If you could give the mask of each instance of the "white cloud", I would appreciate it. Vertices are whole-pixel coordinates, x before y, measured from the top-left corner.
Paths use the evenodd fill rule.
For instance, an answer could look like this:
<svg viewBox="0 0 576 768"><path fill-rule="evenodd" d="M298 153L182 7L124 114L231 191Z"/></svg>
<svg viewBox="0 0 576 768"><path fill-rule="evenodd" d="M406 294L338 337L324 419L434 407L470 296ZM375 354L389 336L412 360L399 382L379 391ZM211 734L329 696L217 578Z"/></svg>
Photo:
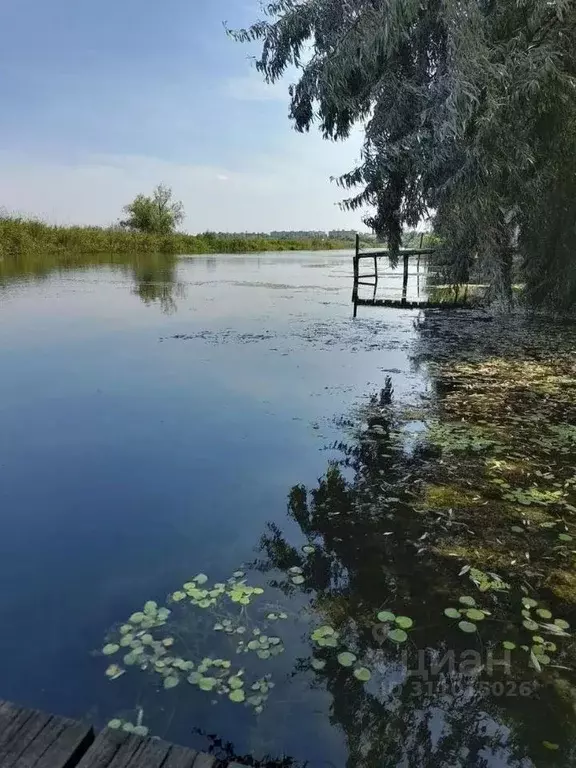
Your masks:
<svg viewBox="0 0 576 768"><path fill-rule="evenodd" d="M187 215L184 227L191 232L208 230L235 231L268 231L272 229L303 229L360 228L361 214L341 211L337 203L345 194L328 178L350 169L359 152L359 134L345 144L333 144L323 141L318 134L302 135L291 132L274 155L261 154L244 157L241 168L230 169L224 166L176 163L157 158L138 156L88 156L76 164L50 161L29 155L0 152L0 207L60 223L93 224L105 225L118 220L124 205L140 192L149 192L158 183L167 183L184 203Z"/></svg>

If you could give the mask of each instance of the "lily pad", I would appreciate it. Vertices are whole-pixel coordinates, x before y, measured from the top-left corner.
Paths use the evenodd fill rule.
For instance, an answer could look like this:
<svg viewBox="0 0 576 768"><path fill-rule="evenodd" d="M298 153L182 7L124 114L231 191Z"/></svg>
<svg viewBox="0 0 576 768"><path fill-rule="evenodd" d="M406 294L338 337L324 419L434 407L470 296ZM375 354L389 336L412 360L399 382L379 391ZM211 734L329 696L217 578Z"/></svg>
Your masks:
<svg viewBox="0 0 576 768"><path fill-rule="evenodd" d="M522 604L523 604L525 608L529 609L537 606L537 601L531 598L526 597L522 598Z"/></svg>
<svg viewBox="0 0 576 768"><path fill-rule="evenodd" d="M114 680L122 676L126 672L123 668L116 664L111 664L106 670L105 674L110 680Z"/></svg>
<svg viewBox="0 0 576 768"><path fill-rule="evenodd" d="M546 619L550 619L552 618L552 614L549 610L541 608L536 610L537 615L541 618Z"/></svg>
<svg viewBox="0 0 576 768"><path fill-rule="evenodd" d="M302 551L306 554L312 554L315 550L315 548L313 546L309 545L305 545L302 547Z"/></svg>
<svg viewBox="0 0 576 768"><path fill-rule="evenodd" d="M485 614L480 609L472 608L466 611L466 617L473 621L480 621L485 618Z"/></svg>
<svg viewBox="0 0 576 768"><path fill-rule="evenodd" d="M510 641L503 641L502 646L507 650L513 650L516 648L516 644L514 642Z"/></svg>
<svg viewBox="0 0 576 768"><path fill-rule="evenodd" d="M353 673L356 679L362 682L366 682L370 680L371 676L370 670L362 666L355 669Z"/></svg>
<svg viewBox="0 0 576 768"><path fill-rule="evenodd" d="M199 688L204 691L211 691L216 686L217 682L216 678L208 677L202 677L198 684Z"/></svg>
<svg viewBox="0 0 576 768"><path fill-rule="evenodd" d="M412 627L414 623L412 619L406 616L397 616L395 620L396 624L402 629L408 629Z"/></svg>
<svg viewBox="0 0 576 768"><path fill-rule="evenodd" d="M116 718L111 720L107 723L107 727L113 729L120 729L122 726L122 720Z"/></svg>
<svg viewBox="0 0 576 768"><path fill-rule="evenodd" d="M296 585L300 585L300 584L304 583L305 580L303 576L299 575L296 575L291 578L292 583Z"/></svg>
<svg viewBox="0 0 576 768"><path fill-rule="evenodd" d="M471 607L475 607L476 606L476 602L474 598L470 596L461 596L458 601L464 605Z"/></svg>
<svg viewBox="0 0 576 768"><path fill-rule="evenodd" d="M461 630L467 633L471 633L476 632L477 628L475 624L471 622L462 620L464 621L460 621L458 625Z"/></svg>
<svg viewBox="0 0 576 768"><path fill-rule="evenodd" d="M545 748L551 750L551 751L555 751L559 750L559 746L557 743L553 743L545 740L541 743Z"/></svg>
<svg viewBox="0 0 576 768"><path fill-rule="evenodd" d="M395 614L389 611L380 611L377 615L378 620L384 623L387 622L391 622L395 620Z"/></svg>
<svg viewBox="0 0 576 768"><path fill-rule="evenodd" d="M234 677L229 678L228 682L229 686L233 689L239 689L243 687L244 683L244 682L241 677L236 676L232 676Z"/></svg>
<svg viewBox="0 0 576 768"><path fill-rule="evenodd" d="M562 533L558 535L558 539L562 541L568 542L572 541L572 536L569 536L571 535L564 533Z"/></svg>
<svg viewBox="0 0 576 768"><path fill-rule="evenodd" d="M235 689L230 692L229 697L230 700L236 703L241 703L245 701L245 694L243 690L239 689Z"/></svg>
<svg viewBox="0 0 576 768"><path fill-rule="evenodd" d="M320 671L324 669L326 665L326 661L319 659L312 659L311 664L312 668L317 671Z"/></svg>
<svg viewBox="0 0 576 768"><path fill-rule="evenodd" d="M351 667L355 662L357 658L353 653L345 651L341 653L337 656L338 661L342 666L347 667Z"/></svg>
<svg viewBox="0 0 576 768"><path fill-rule="evenodd" d="M168 675L164 680L163 684L165 689L170 689L175 687L179 684L180 680L177 676L173 675Z"/></svg>
<svg viewBox="0 0 576 768"><path fill-rule="evenodd" d="M135 734L144 737L148 736L149 732L149 728L145 726L141 725L138 725L134 727L133 732Z"/></svg>
<svg viewBox="0 0 576 768"><path fill-rule="evenodd" d="M156 602L154 601L147 601L144 606L144 613L148 615L155 615L157 612L158 606Z"/></svg>
<svg viewBox="0 0 576 768"><path fill-rule="evenodd" d="M201 573L194 577L193 581L194 581L199 585L205 584L208 580L208 576L202 573Z"/></svg>
<svg viewBox="0 0 576 768"><path fill-rule="evenodd" d="M564 630L568 630L570 626L568 622L562 619L559 618L554 620L554 625Z"/></svg>
<svg viewBox="0 0 576 768"><path fill-rule="evenodd" d="M531 631L534 631L538 629L538 624L532 620L528 619L525 619L522 623L525 628Z"/></svg>
<svg viewBox="0 0 576 768"><path fill-rule="evenodd" d="M396 643L402 643L406 641L408 636L404 630L400 628L395 628L388 633L388 638Z"/></svg>
<svg viewBox="0 0 576 768"><path fill-rule="evenodd" d="M444 610L444 614L448 617L454 619L459 619L460 617L460 613L457 609L453 608L447 608Z"/></svg>
<svg viewBox="0 0 576 768"><path fill-rule="evenodd" d="M118 644L114 643L109 643L103 647L102 652L105 655L112 655L116 653L120 650L120 646Z"/></svg>

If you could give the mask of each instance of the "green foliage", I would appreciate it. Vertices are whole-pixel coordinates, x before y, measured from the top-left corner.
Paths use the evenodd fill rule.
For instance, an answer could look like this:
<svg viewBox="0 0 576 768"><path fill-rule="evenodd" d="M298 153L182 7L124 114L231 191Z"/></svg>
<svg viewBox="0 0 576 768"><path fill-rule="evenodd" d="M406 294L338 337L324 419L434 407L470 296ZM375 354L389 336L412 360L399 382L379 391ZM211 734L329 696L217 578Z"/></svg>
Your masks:
<svg viewBox="0 0 576 768"><path fill-rule="evenodd" d="M239 235L223 233L217 236L210 233L191 235L180 233L159 234L128 230L117 227L62 227L22 218L0 216L0 281L26 274L45 274L52 269L60 267L70 267L98 263L109 263L111 257L128 259L132 254L179 254L184 255L222 253L239 253L311 250L332 250L349 247L348 243L327 238L279 240L264 236L249 238Z"/></svg>
<svg viewBox="0 0 576 768"><path fill-rule="evenodd" d="M343 204L350 209L372 208L365 221L397 251L401 244L403 227L414 227L435 209L435 231L444 241L441 265L450 284L468 284L471 270L481 264L495 292L512 303L513 253L517 238L523 253L528 297L532 302L569 306L576 301L576 271L572 260L576 206L576 158L573 151L576 133L576 6L571 0L478 3L471 0L421 3L414 0L335 2L328 0L301 3L283 0L265 5L265 18L232 36L243 42L260 41L262 48L256 67L268 82L277 82L290 67L300 69L300 79L291 87L291 118L299 131L306 131L317 121L325 138L346 139L357 124L363 127L365 140L360 164L338 180L343 187L357 192Z"/></svg>
<svg viewBox="0 0 576 768"><path fill-rule="evenodd" d="M140 194L129 204L125 206L124 210L128 218L119 224L128 230L158 235L170 235L184 219L184 211L183 204L179 201L174 201L171 189L162 185L158 185L150 197Z"/></svg>

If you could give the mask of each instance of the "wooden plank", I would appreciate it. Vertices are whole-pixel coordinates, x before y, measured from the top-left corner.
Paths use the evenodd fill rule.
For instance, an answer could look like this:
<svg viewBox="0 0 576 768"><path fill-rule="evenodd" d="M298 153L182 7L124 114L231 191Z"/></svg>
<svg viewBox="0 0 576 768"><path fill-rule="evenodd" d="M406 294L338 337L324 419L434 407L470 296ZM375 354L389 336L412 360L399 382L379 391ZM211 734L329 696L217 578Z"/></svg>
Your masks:
<svg viewBox="0 0 576 768"><path fill-rule="evenodd" d="M52 717L46 725L13 763L1 762L2 768L9 768L9 764L15 768L70 768L75 765L88 748L94 739L93 729L88 725L63 718Z"/></svg>
<svg viewBox="0 0 576 768"><path fill-rule="evenodd" d="M26 719L18 717L14 720L13 725L6 730L11 733L9 737L4 739L4 742L0 748L0 765L3 768L11 768L22 754L30 745L39 734L48 724L53 716L34 711L22 713L25 715L29 715ZM20 727L15 728L11 727L20 721Z"/></svg>
<svg viewBox="0 0 576 768"><path fill-rule="evenodd" d="M128 765L134 766L134 768L159 768L164 765L164 762L170 750L170 744L161 740L144 739L140 737L141 743L134 756Z"/></svg>
<svg viewBox="0 0 576 768"><path fill-rule="evenodd" d="M7 729L13 721L22 710L9 702L0 701L0 744L3 743L3 737Z"/></svg>
<svg viewBox="0 0 576 768"><path fill-rule="evenodd" d="M4 724L0 733L0 749L12 739L25 725L28 720L35 714L29 710L25 710L7 704L5 710L7 713L6 723Z"/></svg>
<svg viewBox="0 0 576 768"><path fill-rule="evenodd" d="M215 757L204 753L198 753L195 760L193 764L193 768L211 768L215 765L216 761Z"/></svg>
<svg viewBox="0 0 576 768"><path fill-rule="evenodd" d="M166 760L161 768L194 768L194 761L197 756L197 752L194 750L175 745L174 744L171 748Z"/></svg>
<svg viewBox="0 0 576 768"><path fill-rule="evenodd" d="M121 731L106 728L96 739L92 746L76 768L212 768L216 760L207 755L201 756L194 750L172 745L162 740L144 738Z"/></svg>
<svg viewBox="0 0 576 768"><path fill-rule="evenodd" d="M106 729L97 736L95 741L89 750L84 756L78 765L78 768L97 768L100 766L108 766L129 738L129 734L123 732L110 729Z"/></svg>

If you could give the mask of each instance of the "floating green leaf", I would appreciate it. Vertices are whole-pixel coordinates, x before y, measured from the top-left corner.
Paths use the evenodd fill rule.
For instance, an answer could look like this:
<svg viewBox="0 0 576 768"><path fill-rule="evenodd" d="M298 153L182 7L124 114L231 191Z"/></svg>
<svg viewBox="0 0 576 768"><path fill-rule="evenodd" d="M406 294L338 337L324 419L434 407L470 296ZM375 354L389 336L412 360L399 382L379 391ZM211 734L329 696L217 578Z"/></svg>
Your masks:
<svg viewBox="0 0 576 768"><path fill-rule="evenodd" d="M211 691L216 686L217 682L216 678L210 677L202 677L198 683L200 689L204 691Z"/></svg>
<svg viewBox="0 0 576 768"><path fill-rule="evenodd" d="M347 667L351 667L355 662L357 657L352 653L347 651L340 653L337 657L338 661L342 666Z"/></svg>
<svg viewBox="0 0 576 768"><path fill-rule="evenodd" d="M528 609L533 608L537 606L537 601L531 598L523 597L522 599L522 603L526 609Z"/></svg>
<svg viewBox="0 0 576 768"><path fill-rule="evenodd" d="M202 573L199 574L193 578L193 582L194 581L199 585L205 584L208 580L208 576Z"/></svg>
<svg viewBox="0 0 576 768"><path fill-rule="evenodd" d="M312 668L316 670L316 671L320 671L324 669L327 663L323 660L317 659L312 659L311 664Z"/></svg>
<svg viewBox="0 0 576 768"><path fill-rule="evenodd" d="M118 644L114 643L109 643L103 647L102 652L105 655L112 655L116 653L120 650L120 646Z"/></svg>
<svg viewBox="0 0 576 768"><path fill-rule="evenodd" d="M536 610L537 615L541 618L546 619L550 619L552 618L552 614L549 610L541 608L540 608Z"/></svg>
<svg viewBox="0 0 576 768"><path fill-rule="evenodd" d="M538 624L532 620L528 619L525 619L522 623L524 627L530 631L534 631L538 629Z"/></svg>
<svg viewBox="0 0 576 768"><path fill-rule="evenodd" d="M132 614L129 620L131 623L135 623L136 624L141 623L145 618L145 614L141 612L137 612L133 614Z"/></svg>
<svg viewBox="0 0 576 768"><path fill-rule="evenodd" d="M234 676L229 678L228 682L229 686L233 689L238 689L243 687L244 683L243 679L242 678L237 676Z"/></svg>
<svg viewBox="0 0 576 768"><path fill-rule="evenodd" d="M561 629L565 630L569 629L570 626L568 622L562 619L558 618L554 620L554 625L555 625Z"/></svg>
<svg viewBox="0 0 576 768"><path fill-rule="evenodd" d="M158 606L156 602L154 601L147 601L144 606L144 613L148 615L155 615L157 612Z"/></svg>
<svg viewBox="0 0 576 768"><path fill-rule="evenodd" d="M140 736L145 737L147 736L149 732L149 728L145 726L142 725L138 725L133 728L133 733Z"/></svg>
<svg viewBox="0 0 576 768"><path fill-rule="evenodd" d="M460 621L458 625L461 630L467 633L472 633L476 631L477 629L476 625L474 623L466 621Z"/></svg>
<svg viewBox="0 0 576 768"><path fill-rule="evenodd" d="M176 602L182 601L186 598L186 594L181 591L177 591L172 594L172 600Z"/></svg>
<svg viewBox="0 0 576 768"><path fill-rule="evenodd" d="M457 609L453 608L447 608L444 610L444 614L448 617L454 619L459 619L461 615L460 616L460 612Z"/></svg>
<svg viewBox="0 0 576 768"><path fill-rule="evenodd" d="M470 609L466 610L465 614L467 618L473 621L477 621L484 620L485 616L484 612L480 610L475 608Z"/></svg>
<svg viewBox="0 0 576 768"><path fill-rule="evenodd" d="M114 680L122 676L126 672L123 668L116 664L111 664L106 670L105 674L110 680Z"/></svg>
<svg viewBox="0 0 576 768"><path fill-rule="evenodd" d="M176 687L180 681L178 677L174 675L170 675L164 678L163 684L165 689L170 689Z"/></svg>
<svg viewBox="0 0 576 768"><path fill-rule="evenodd" d="M395 614L389 611L383 610L385 611L380 611L377 615L378 620L384 623L389 622L391 622L395 620Z"/></svg>
<svg viewBox="0 0 576 768"><path fill-rule="evenodd" d="M313 546L309 545L305 545L302 547L302 551L306 554L312 554L315 550L315 548Z"/></svg>
<svg viewBox="0 0 576 768"><path fill-rule="evenodd" d="M413 620L406 616L397 616L395 621L398 626L403 629L410 629L413 625Z"/></svg>
<svg viewBox="0 0 576 768"><path fill-rule="evenodd" d="M395 628L389 632L387 637L391 640L396 643L404 643L407 639L407 633L403 629L399 628Z"/></svg>
<svg viewBox="0 0 576 768"><path fill-rule="evenodd" d="M475 607L476 606L476 602L473 597L469 596L461 596L458 601L464 605L471 607Z"/></svg>
<svg viewBox="0 0 576 768"><path fill-rule="evenodd" d="M244 691L240 689L236 689L231 691L229 695L230 700L236 703L240 703L245 701L245 695Z"/></svg>
<svg viewBox="0 0 576 768"><path fill-rule="evenodd" d="M362 666L355 669L353 673L356 678L357 679L362 682L366 682L370 680L371 676L370 670Z"/></svg>
<svg viewBox="0 0 576 768"><path fill-rule="evenodd" d="M118 719L112 719L107 723L107 727L113 729L120 729L122 726L122 720Z"/></svg>
<svg viewBox="0 0 576 768"><path fill-rule="evenodd" d="M545 740L541 743L545 748L551 750L551 751L555 751L559 750L559 746L557 743L553 743Z"/></svg>
<svg viewBox="0 0 576 768"><path fill-rule="evenodd" d="M305 581L304 577L300 575L296 575L291 578L292 583L296 585L300 585L301 584Z"/></svg>
<svg viewBox="0 0 576 768"><path fill-rule="evenodd" d="M513 650L516 648L516 644L514 642L510 641L503 641L502 646L507 650Z"/></svg>
<svg viewBox="0 0 576 768"><path fill-rule="evenodd" d="M571 535L564 533L562 533L558 535L558 539L562 541L568 542L572 541L572 536L569 536Z"/></svg>

